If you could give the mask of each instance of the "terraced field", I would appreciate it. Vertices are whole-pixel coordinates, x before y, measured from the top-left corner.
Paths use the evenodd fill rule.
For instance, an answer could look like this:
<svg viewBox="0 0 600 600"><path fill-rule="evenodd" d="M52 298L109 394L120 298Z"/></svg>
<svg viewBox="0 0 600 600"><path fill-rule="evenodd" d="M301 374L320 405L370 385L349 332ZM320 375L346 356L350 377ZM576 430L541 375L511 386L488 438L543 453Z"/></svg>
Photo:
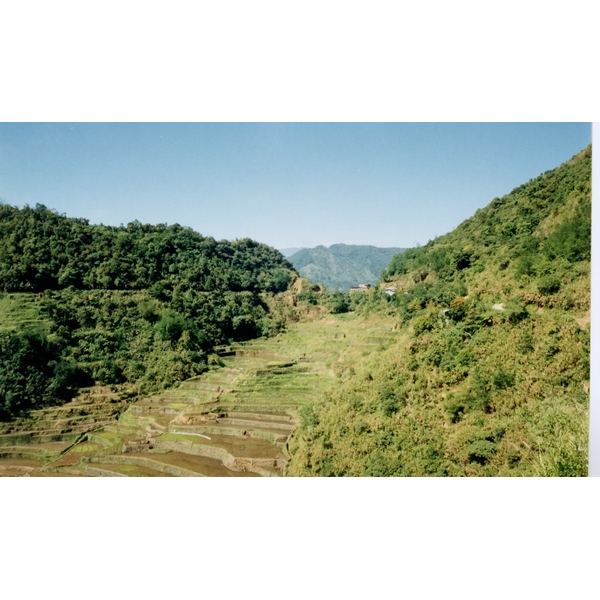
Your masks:
<svg viewBox="0 0 600 600"><path fill-rule="evenodd" d="M178 387L127 405L105 390L94 397L91 392L64 406L36 412L26 419L12 423L0 431L0 475L57 476L283 476L289 459L288 443L297 425L301 407L322 397L352 365L359 356L385 345L394 335L392 318L361 320L351 313L342 315L327 315L313 321L294 324L277 337L218 348L209 371L182 383Z"/></svg>
<svg viewBox="0 0 600 600"><path fill-rule="evenodd" d="M79 458L93 454L100 446L93 441L96 436L101 435L105 426L116 424L119 414L127 408L127 403L107 388L98 387L82 390L76 399L64 405L32 411L28 416L6 423L0 423L0 475L29 475L42 476L55 475L64 476L85 474L77 470L72 471L70 467ZM57 466L64 467L59 471L55 470Z"/></svg>
<svg viewBox="0 0 600 600"><path fill-rule="evenodd" d="M40 314L40 298L37 294L23 293L0 293L0 332L11 331L20 325L30 325L43 323L43 318Z"/></svg>

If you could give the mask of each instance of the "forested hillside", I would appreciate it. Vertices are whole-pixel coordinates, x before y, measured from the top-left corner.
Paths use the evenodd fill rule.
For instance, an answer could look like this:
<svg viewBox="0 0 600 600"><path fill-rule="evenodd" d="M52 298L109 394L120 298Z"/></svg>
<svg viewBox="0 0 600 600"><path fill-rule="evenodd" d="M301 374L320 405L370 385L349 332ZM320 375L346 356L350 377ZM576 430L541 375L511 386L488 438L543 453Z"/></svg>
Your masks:
<svg viewBox="0 0 600 600"><path fill-rule="evenodd" d="M42 411L10 432L15 420L6 425L5 455L23 461L23 431L41 447L46 437L87 435L102 422L83 406L106 408L113 401L106 439L117 436L113 454L127 454L122 444L155 443L168 463L173 447L199 452L199 441L210 459L219 443L240 460L241 474L252 459L264 471L262 438L273 439L278 469L290 475L449 475L453 476L512 475L580 476L587 474L590 354L591 154L590 146L568 162L495 199L451 233L394 256L383 271L378 286L364 293L325 292L323 286L301 279L278 251L250 240L216 242L183 227L130 224L125 227L90 226L87 221L60 216L42 206L20 209L0 204L0 419L8 420L22 412L64 401L84 386L101 391L102 402L81 401ZM82 440L60 465L71 469L79 452L105 451ZM285 409L288 421L276 435L264 425ZM257 343L226 346L213 355L214 346L259 336L272 337ZM126 409L126 399L161 392ZM254 406L254 433L248 437L248 406ZM201 373L200 377L166 393L160 390ZM354 247L336 246L341 256L351 255ZM191 427L193 435L184 439L180 426ZM295 323L281 335L286 319ZM298 411L300 426L291 437ZM59 412L73 412L68 422ZM82 458L80 473L88 473ZM189 467L191 458L179 456Z"/></svg>
<svg viewBox="0 0 600 600"><path fill-rule="evenodd" d="M129 384L130 393L160 389L204 370L208 350L216 344L275 333L283 323L269 313L268 296L286 289L297 273L278 251L248 239L218 242L179 225L143 225L137 222L122 227L94 226L84 219L67 218L39 205L20 209L0 204L0 316L3 339L0 349L0 418L7 419L25 409L46 405L68 398L79 386L100 383L112 385Z"/></svg>
<svg viewBox="0 0 600 600"><path fill-rule="evenodd" d="M307 248L301 250L288 258L290 262L299 273L311 281L324 284L331 292L337 288L341 291L347 291L352 287L361 284L375 284L379 279L381 271L386 268L393 256L403 250L399 248L379 248L374 246L360 245L335 244L327 248L321 245L311 249Z"/></svg>
<svg viewBox="0 0 600 600"><path fill-rule="evenodd" d="M589 380L591 212L591 146L568 162L532 180L491 203L452 232L394 257L383 275L381 287L396 286L395 296L385 295L381 288L351 296L355 311L365 319L376 312L396 317L395 337L341 375L339 388L322 401L304 410L302 424L292 446L293 458L288 473L296 475L583 475L587 474Z"/></svg>

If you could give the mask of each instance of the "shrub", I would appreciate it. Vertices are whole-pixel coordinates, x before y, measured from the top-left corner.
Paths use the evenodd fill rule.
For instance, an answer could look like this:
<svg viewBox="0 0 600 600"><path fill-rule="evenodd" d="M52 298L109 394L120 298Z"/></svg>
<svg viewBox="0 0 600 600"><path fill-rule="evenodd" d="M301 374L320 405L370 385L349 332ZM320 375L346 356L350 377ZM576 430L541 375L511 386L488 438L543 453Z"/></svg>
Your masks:
<svg viewBox="0 0 600 600"><path fill-rule="evenodd" d="M463 399L466 405L473 409L480 410L489 411L491 406L489 376L479 368L477 368L471 377L471 384L469 390L464 394Z"/></svg>
<svg viewBox="0 0 600 600"><path fill-rule="evenodd" d="M413 324L414 330L415 335L418 336L427 331L431 331L436 328L439 318L437 312L431 309L427 314L421 316L415 319Z"/></svg>
<svg viewBox="0 0 600 600"><path fill-rule="evenodd" d="M515 325L529 317L529 313L523 304L516 304L506 313L506 317L511 324Z"/></svg>
<svg viewBox="0 0 600 600"><path fill-rule="evenodd" d="M466 316L467 312L467 305L466 301L464 297L458 297L453 300L451 304L450 308L447 313L448 318L452 319L454 321L461 321Z"/></svg>
<svg viewBox="0 0 600 600"><path fill-rule="evenodd" d="M496 390L502 390L514 386L515 380L515 375L506 371L501 365L494 374L493 381L493 385Z"/></svg>
<svg viewBox="0 0 600 600"><path fill-rule="evenodd" d="M7 419L20 413L21 411L42 406L58 399L66 399L71 395L70 386L74 385L80 376L80 371L74 361L60 360L60 345L49 340L44 330L37 328L30 328L11 334L1 341L0 350L0 419Z"/></svg>
<svg viewBox="0 0 600 600"><path fill-rule="evenodd" d="M457 396L450 394L446 402L444 403L444 407L450 417L452 423L457 423L460 419L467 409L467 404L463 401L463 397L459 395Z"/></svg>
<svg viewBox="0 0 600 600"><path fill-rule="evenodd" d="M350 310L351 304L349 297L349 294L336 291L331 296L329 304L329 309L331 313L336 314L346 313Z"/></svg>
<svg viewBox="0 0 600 600"><path fill-rule="evenodd" d="M390 417L399 411L399 405L395 389L387 388L379 392L379 398L381 409L383 413L386 417Z"/></svg>
<svg viewBox="0 0 600 600"><path fill-rule="evenodd" d="M481 439L473 442L467 446L468 461L483 465L489 461L497 451L497 446L495 443L485 439Z"/></svg>
<svg viewBox="0 0 600 600"><path fill-rule="evenodd" d="M456 254L455 259L455 266L457 270L462 270L471 266L471 262L472 252L469 248L466 248Z"/></svg>
<svg viewBox="0 0 600 600"><path fill-rule="evenodd" d="M534 274L534 259L532 255L527 254L520 257L517 263L515 274L516 279L521 279L524 275L531 276Z"/></svg>
<svg viewBox="0 0 600 600"><path fill-rule="evenodd" d="M301 422L301 426L306 429L310 429L315 427L319 425L319 419L312 405L305 405L300 411Z"/></svg>
<svg viewBox="0 0 600 600"><path fill-rule="evenodd" d="M546 295L550 295L555 293L559 291L561 285L560 280L556 275L550 275L543 277L539 280L537 285L538 291L542 294Z"/></svg>
<svg viewBox="0 0 600 600"><path fill-rule="evenodd" d="M530 331L524 331L521 335L517 344L517 350L524 354L528 353L534 350L533 341L533 337Z"/></svg>

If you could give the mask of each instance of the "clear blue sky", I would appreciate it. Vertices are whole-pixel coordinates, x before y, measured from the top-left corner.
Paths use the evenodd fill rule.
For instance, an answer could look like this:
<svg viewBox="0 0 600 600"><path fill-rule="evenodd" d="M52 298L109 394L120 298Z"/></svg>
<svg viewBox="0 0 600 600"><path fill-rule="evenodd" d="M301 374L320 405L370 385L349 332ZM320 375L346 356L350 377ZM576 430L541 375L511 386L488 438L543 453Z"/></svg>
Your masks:
<svg viewBox="0 0 600 600"><path fill-rule="evenodd" d="M0 123L0 200L15 206L42 204L73 217L84 217L95 223L117 225L135 220L145 223L179 223L218 239L252 238L279 248L338 243L410 247L450 231L480 208L537 175L566 161L592 141L590 123L446 123L250 124L38 123Z"/></svg>

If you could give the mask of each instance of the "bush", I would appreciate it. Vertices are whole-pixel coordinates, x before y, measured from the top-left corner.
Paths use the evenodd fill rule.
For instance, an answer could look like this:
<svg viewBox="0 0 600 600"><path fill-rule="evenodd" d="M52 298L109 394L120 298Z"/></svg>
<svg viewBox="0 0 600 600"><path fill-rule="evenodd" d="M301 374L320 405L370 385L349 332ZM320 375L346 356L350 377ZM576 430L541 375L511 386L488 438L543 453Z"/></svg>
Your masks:
<svg viewBox="0 0 600 600"><path fill-rule="evenodd" d="M381 409L385 417L390 417L397 413L399 409L399 404L395 390L391 388L386 388L379 392L379 398Z"/></svg>
<svg viewBox="0 0 600 600"><path fill-rule="evenodd" d="M489 461L497 451L497 445L491 441L483 439L484 440L476 440L467 446L468 461L483 465Z"/></svg>
<svg viewBox="0 0 600 600"><path fill-rule="evenodd" d="M494 388L498 390L502 390L514 386L515 380L515 375L507 372L501 365L498 369L494 375L493 380L493 384Z"/></svg>
<svg viewBox="0 0 600 600"><path fill-rule="evenodd" d="M559 291L561 284L560 279L555 275L549 275L542 278L538 281L537 287L539 292L544 295L550 295L555 293Z"/></svg>
<svg viewBox="0 0 600 600"><path fill-rule="evenodd" d="M439 317L436 311L431 310L426 314L421 316L415 319L413 325L415 335L418 336L427 331L432 331L437 327L438 323Z"/></svg>
<svg viewBox="0 0 600 600"><path fill-rule="evenodd" d="M533 351L534 349L533 341L533 337L530 331L524 331L521 335L517 344L517 350L523 354L525 354Z"/></svg>
<svg viewBox="0 0 600 600"><path fill-rule="evenodd" d="M447 400L444 404L444 407L450 417L452 423L457 423L460 419L467 409L467 405L463 400L463 396L457 396L450 394Z"/></svg>
<svg viewBox="0 0 600 600"><path fill-rule="evenodd" d="M447 313L448 318L454 321L460 321L466 316L467 312L467 305L466 301L464 297L458 297L453 300L451 304L450 308Z"/></svg>
<svg viewBox="0 0 600 600"><path fill-rule="evenodd" d="M534 273L534 257L528 254L520 257L517 263L515 274L516 279L518 280L523 278L523 276L532 276Z"/></svg>
<svg viewBox="0 0 600 600"><path fill-rule="evenodd" d="M106 384L116 384L121 383L125 380L122 369L112 360L109 360L104 362L102 366L95 372L95 379L101 383Z"/></svg>
<svg viewBox="0 0 600 600"><path fill-rule="evenodd" d="M525 306L521 304L516 303L507 311L506 316L507 320L512 324L515 325L522 321L526 319L530 316Z"/></svg>
<svg viewBox="0 0 600 600"><path fill-rule="evenodd" d="M462 270L467 268L471 266L472 250L466 248L456 254L455 259L455 268L458 270Z"/></svg>
<svg viewBox="0 0 600 600"><path fill-rule="evenodd" d="M351 302L348 293L344 293L337 291L330 295L329 308L330 312L334 314L338 314L345 313L349 311L351 306Z"/></svg>
<svg viewBox="0 0 600 600"><path fill-rule="evenodd" d="M464 403L471 408L477 410L489 411L491 406L489 378L488 374L477 368L471 377L471 384L469 390L464 394L463 399Z"/></svg>

